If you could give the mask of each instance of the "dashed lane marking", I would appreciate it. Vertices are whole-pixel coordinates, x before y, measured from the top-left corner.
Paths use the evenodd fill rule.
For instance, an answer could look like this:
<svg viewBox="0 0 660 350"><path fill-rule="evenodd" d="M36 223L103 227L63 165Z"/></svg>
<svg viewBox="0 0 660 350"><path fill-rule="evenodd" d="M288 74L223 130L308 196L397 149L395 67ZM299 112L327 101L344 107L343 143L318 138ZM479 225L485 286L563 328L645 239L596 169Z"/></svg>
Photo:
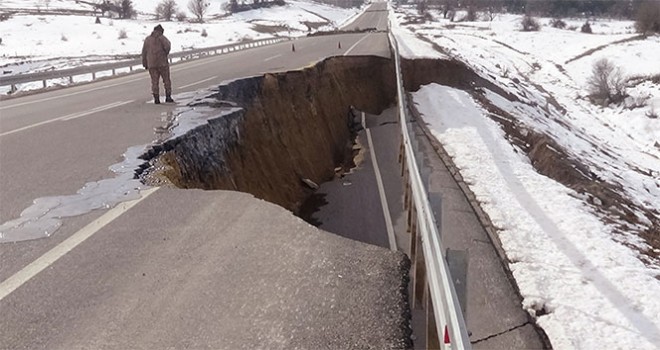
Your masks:
<svg viewBox="0 0 660 350"><path fill-rule="evenodd" d="M92 109L87 111L79 112L48 120L26 126L6 132L0 133L0 137L9 135L23 131L33 128L51 123L58 121L67 121L79 118L96 113L107 110L124 105L134 102L136 100L130 100L128 101L121 101L98 107Z"/></svg>
<svg viewBox="0 0 660 350"><path fill-rule="evenodd" d="M366 132L371 158L373 162L374 171L376 176L377 185L382 206L390 248L393 252L397 250L393 226L387 199L385 195L384 187L381 174L376 157L370 130L366 127L365 114L366 113L362 112L362 125Z"/></svg>
<svg viewBox="0 0 660 350"><path fill-rule="evenodd" d="M349 48L344 54L344 56L348 56L352 50L358 46L361 42L368 38L371 34L372 33L369 33Z"/></svg>
<svg viewBox="0 0 660 350"><path fill-rule="evenodd" d="M217 78L218 77L217 75L206 79L205 79L189 84L180 87L177 89L185 89L185 88L200 84Z"/></svg>
<svg viewBox="0 0 660 350"><path fill-rule="evenodd" d="M272 56L265 59L264 58L264 62L267 62L276 58L281 57L282 57L282 54L277 54L279 55Z"/></svg>

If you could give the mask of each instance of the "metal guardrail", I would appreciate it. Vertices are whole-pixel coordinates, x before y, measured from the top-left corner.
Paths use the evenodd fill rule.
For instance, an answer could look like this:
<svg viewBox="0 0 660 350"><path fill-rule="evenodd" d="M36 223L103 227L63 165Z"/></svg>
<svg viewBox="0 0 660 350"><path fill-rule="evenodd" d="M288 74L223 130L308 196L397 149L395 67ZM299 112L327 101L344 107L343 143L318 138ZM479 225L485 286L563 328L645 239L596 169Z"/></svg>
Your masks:
<svg viewBox="0 0 660 350"><path fill-rule="evenodd" d="M409 229L412 234L411 258L414 271L413 307L419 303L427 310L428 338L427 347L445 349L472 349L460 305L449 272L436 223L420 173L415 156L410 132L407 125L408 120L407 107L403 86L399 50L396 40L390 31L389 38L395 59L400 120L402 139L402 164L406 182L406 196L405 201L408 212ZM94 80L97 72L111 71L115 75L116 70L126 68L132 71L134 66L142 67L142 60L137 58L132 60L53 71L18 75L0 78L0 86L11 86L15 92L15 85L42 80L45 88L48 80L68 77L73 83L73 77L86 74L92 74ZM273 38L244 43L225 45L174 53L170 55L171 62L177 58L181 61L203 56L220 54L291 40L287 38ZM419 247L417 243L421 243L421 251Z"/></svg>
<svg viewBox="0 0 660 350"><path fill-rule="evenodd" d="M11 86L11 92L16 91L16 85L38 81L42 81L44 89L47 87L47 81L54 79L69 78L70 83L74 83L74 77L88 74L92 74L92 80L96 79L99 72L111 71L112 75L116 75L116 70L128 68L132 72L134 67L142 68L142 61L139 55L135 55L134 59L111 63L79 67L67 69L25 74L19 74L11 76L0 76L0 86ZM217 46L213 47L189 50L173 53L169 57L171 64L176 59L180 61L192 59L198 57L221 54L267 45L290 40L290 38L272 38L262 40Z"/></svg>
<svg viewBox="0 0 660 350"><path fill-rule="evenodd" d="M408 128L408 116L403 84L399 51L396 39L390 31L389 38L395 60L397 82L399 115L402 137L401 158L406 187L404 202L408 211L408 227L412 235L411 254L413 282L412 307L420 305L427 311L427 349L471 349L471 344L458 298L450 274L440 239L440 235L413 149L413 137Z"/></svg>

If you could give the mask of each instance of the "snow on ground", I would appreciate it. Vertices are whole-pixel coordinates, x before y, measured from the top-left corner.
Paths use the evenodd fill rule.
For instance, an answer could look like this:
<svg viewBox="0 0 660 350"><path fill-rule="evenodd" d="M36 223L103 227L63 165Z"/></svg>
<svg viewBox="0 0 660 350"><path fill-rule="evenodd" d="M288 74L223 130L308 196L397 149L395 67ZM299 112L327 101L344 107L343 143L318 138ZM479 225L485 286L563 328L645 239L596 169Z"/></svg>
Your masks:
<svg viewBox="0 0 660 350"><path fill-rule="evenodd" d="M638 235L640 230L651 225L649 218L636 211L638 226L607 221L597 209L598 201L537 173L524 151L509 143L503 130L468 93L449 87L432 84L413 94L415 103L439 141L444 145L496 227L523 298L523 307L535 316L556 349L580 349L613 348L657 349L660 345L660 267L659 260L640 254L644 250L659 253ZM482 92L489 102L512 116L527 129L550 136L573 159L577 159L599 178L620 187L621 194L637 207L650 211L660 207L660 120L644 116L652 109L660 110L660 85L647 81L627 91L635 98L649 97L643 106L631 109L620 106L597 107L586 99L586 81L596 60L606 57L622 67L628 76L652 76L660 74L660 37L636 40L630 22L597 21L591 26L597 34L589 35L573 30L559 30L544 26L540 32L524 33L516 29L521 16L501 15L494 21L453 23L442 20L411 25L410 17L417 15L413 9L399 9L391 15L394 33L406 48L401 53L409 58L450 56L465 63L481 76L516 96L512 101L486 88ZM429 41L437 44L442 52L429 52ZM604 46L627 39L631 41ZM431 12L436 19L441 15Z"/></svg>
<svg viewBox="0 0 660 350"><path fill-rule="evenodd" d="M159 22L154 19L153 12L160 0L140 0L133 3L140 14L137 19L125 20L101 18L101 24L95 24L95 17L79 15L36 15L17 14L5 21L0 22L0 71L5 75L10 75L54 69L72 68L80 65L107 62L139 54L145 37L149 35L156 24L162 24L175 52L198 48L217 46L247 40L255 40L276 36L305 36L309 29L304 22L319 24L315 30L325 30L337 28L360 12L360 8L344 9L316 3L295 0L287 1L285 6L243 12L220 18L212 18L216 15L223 14L222 7L225 1L212 1L205 23L173 22ZM46 8L43 0L3 0L0 4L0 11L17 8L25 9ZM65 0L51 0L48 9L60 9L90 10L89 6ZM187 11L187 0L178 0L179 9ZM272 28L259 31L255 24Z"/></svg>
<svg viewBox="0 0 660 350"><path fill-rule="evenodd" d="M0 4L0 9L42 10L42 11L53 10L92 10L93 6L83 3L79 3L74 0L3 0ZM141 14L153 14L156 7L162 0L138 0L133 2L133 6L136 11ZM210 17L225 14L224 7L228 0L206 0L209 4L207 15ZM192 15L187 6L189 0L175 0L178 10L184 12L190 17ZM87 2L96 3L96 0L84 0Z"/></svg>

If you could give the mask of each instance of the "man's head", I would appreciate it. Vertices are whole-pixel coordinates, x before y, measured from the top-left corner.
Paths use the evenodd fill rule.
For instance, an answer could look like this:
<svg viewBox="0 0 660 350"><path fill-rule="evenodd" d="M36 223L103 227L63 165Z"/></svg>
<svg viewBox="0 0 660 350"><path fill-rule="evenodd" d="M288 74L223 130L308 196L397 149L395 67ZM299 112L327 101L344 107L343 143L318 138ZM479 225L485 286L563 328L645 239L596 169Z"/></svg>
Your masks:
<svg viewBox="0 0 660 350"><path fill-rule="evenodd" d="M154 27L154 31L160 32L162 34L164 33L164 29L160 24Z"/></svg>

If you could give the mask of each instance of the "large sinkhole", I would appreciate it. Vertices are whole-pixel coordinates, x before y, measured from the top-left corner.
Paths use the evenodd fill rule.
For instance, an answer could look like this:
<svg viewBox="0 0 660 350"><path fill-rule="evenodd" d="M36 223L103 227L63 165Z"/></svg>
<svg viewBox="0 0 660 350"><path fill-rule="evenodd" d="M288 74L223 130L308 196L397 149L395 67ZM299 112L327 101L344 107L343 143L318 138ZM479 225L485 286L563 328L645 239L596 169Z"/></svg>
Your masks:
<svg viewBox="0 0 660 350"><path fill-rule="evenodd" d="M314 191L315 185L335 178L338 172L347 171L353 161L356 130L359 125L352 111L358 110L377 115L396 104L396 82L393 60L372 56L329 58L309 68L242 79L218 87L203 98L189 103L191 107L222 108L235 107L231 113L213 119L156 147L147 155L152 165L144 178L149 182L167 182L181 188L220 189L247 192L300 214L301 205ZM434 82L466 89L487 85L493 89L497 88L459 62L446 60L416 60L403 62L405 88L409 91L416 91L422 85Z"/></svg>
<svg viewBox="0 0 660 350"><path fill-rule="evenodd" d="M298 214L302 203L313 191L314 185L333 179L338 171L346 170L352 160L356 124L352 111L356 109L375 115L396 104L396 83L393 62L383 57L364 56L329 58L311 67L296 71L263 75L239 80L220 86L203 98L192 102L188 106L211 108L233 108L231 113L212 119L188 132L174 137L155 147L146 155L152 166L145 174L146 182L165 181L182 188L219 189L243 191L282 206ZM468 91L502 126L510 140L525 152L538 171L582 193L587 193L607 204L603 208L617 208L617 215L634 222L631 209L636 207L623 197L614 185L603 182L576 160L571 158L552 138L520 125L517 118L496 107L485 98L482 90L486 88L511 101L518 101L517 95L495 83L496 77L476 73L463 63L455 60L416 59L401 62L406 91L416 91L423 85L435 82ZM547 102L561 108L551 97Z"/></svg>
<svg viewBox="0 0 660 350"><path fill-rule="evenodd" d="M356 124L352 110L357 109L374 115L395 104L396 86L393 63L389 58L370 57L342 57L330 58L303 70L263 75L235 81L219 87L203 99L190 103L194 107L226 108L235 107L232 112L167 141L150 152L152 167L146 177L147 181L164 180L182 188L219 189L247 192L297 213L304 199L313 192L314 185L330 180L339 171L348 167L352 159Z"/></svg>

